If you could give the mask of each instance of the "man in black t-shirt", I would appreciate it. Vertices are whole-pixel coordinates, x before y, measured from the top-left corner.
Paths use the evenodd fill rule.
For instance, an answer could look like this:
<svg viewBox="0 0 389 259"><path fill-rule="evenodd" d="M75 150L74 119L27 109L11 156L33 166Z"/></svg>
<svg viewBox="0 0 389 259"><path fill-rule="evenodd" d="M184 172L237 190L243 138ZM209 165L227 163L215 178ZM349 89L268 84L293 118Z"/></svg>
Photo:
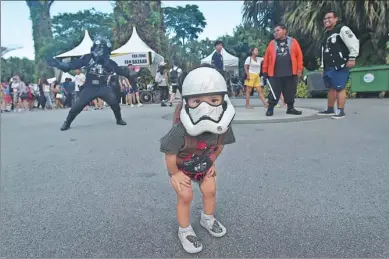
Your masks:
<svg viewBox="0 0 389 259"><path fill-rule="evenodd" d="M287 114L300 115L303 113L294 108L295 96L297 90L298 78L301 77L303 69L303 56L301 48L296 39L287 36L287 28L282 24L277 24L274 29L274 39L269 44L266 51L263 62L263 78L265 82L268 78L273 91L269 93L268 101L269 105L265 116L273 116L274 112L274 108L278 103L281 93L283 94L287 107Z"/></svg>
<svg viewBox="0 0 389 259"><path fill-rule="evenodd" d="M212 65L214 65L224 76L224 70L223 57L221 53L221 52L223 48L223 42L219 40L215 42L215 46L216 50L213 55L212 58Z"/></svg>

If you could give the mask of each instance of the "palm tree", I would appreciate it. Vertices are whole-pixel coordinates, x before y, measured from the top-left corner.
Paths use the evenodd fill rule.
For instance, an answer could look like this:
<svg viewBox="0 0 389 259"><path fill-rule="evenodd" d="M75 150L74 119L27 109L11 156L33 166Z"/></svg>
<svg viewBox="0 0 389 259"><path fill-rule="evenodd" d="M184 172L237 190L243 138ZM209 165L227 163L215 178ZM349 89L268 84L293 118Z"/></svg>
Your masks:
<svg viewBox="0 0 389 259"><path fill-rule="evenodd" d="M388 40L389 16L389 2L377 0L357 0L353 1L341 0L329 0L307 1L303 0L289 1L245 1L243 11L243 21L251 21L258 26L263 28L280 21L280 16L282 21L288 26L290 34L298 39L301 43L305 58L309 63L318 58L320 51L320 44L323 33L323 26L322 19L326 11L331 9L336 11L342 23L350 27L360 40L360 56L358 60L358 64L378 64L385 63L385 45ZM273 17L270 17L270 13L273 13ZM273 23L268 21L272 19ZM272 9L272 12L267 11Z"/></svg>
<svg viewBox="0 0 389 259"><path fill-rule="evenodd" d="M245 0L244 2L242 11L244 23L254 25L254 27L266 29L271 29L276 24L282 21L283 6L288 3L285 1L258 0L250 1L252 0Z"/></svg>
<svg viewBox="0 0 389 259"><path fill-rule="evenodd" d="M297 1L290 1L285 10L284 20L290 29L291 33L295 33L303 39L308 39L313 43L308 47L308 51L312 51L319 48L320 42L316 39L320 39L323 33L323 26L322 19L326 11L331 10L335 10L341 22L350 27L352 31L356 34L360 41L360 54L359 63L381 63L385 63L385 45L388 39L389 25L389 1L372 0L366 1L363 0L349 1L324 0L320 1L305 1L299 0Z"/></svg>
<svg viewBox="0 0 389 259"><path fill-rule="evenodd" d="M32 0L27 0L26 2L28 7L30 11L30 18L32 22L32 27L34 44L35 56L35 60L37 76L46 78L50 77L54 75L53 69L47 66L45 58L47 46L51 44L53 40L52 29L51 25L50 10L51 6L54 0L47 1L47 0L36 1Z"/></svg>

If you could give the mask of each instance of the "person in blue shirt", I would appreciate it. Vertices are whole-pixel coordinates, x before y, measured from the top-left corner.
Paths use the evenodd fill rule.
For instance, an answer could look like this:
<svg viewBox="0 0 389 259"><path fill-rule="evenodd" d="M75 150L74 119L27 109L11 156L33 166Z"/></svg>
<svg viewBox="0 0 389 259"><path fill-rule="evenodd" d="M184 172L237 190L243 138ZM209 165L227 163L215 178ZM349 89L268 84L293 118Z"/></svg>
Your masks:
<svg viewBox="0 0 389 259"><path fill-rule="evenodd" d="M212 65L214 65L217 69L218 70L224 75L223 71L224 71L223 57L221 53L221 52L223 48L223 42L219 40L218 39L215 43L215 46L216 50L213 55L212 58Z"/></svg>

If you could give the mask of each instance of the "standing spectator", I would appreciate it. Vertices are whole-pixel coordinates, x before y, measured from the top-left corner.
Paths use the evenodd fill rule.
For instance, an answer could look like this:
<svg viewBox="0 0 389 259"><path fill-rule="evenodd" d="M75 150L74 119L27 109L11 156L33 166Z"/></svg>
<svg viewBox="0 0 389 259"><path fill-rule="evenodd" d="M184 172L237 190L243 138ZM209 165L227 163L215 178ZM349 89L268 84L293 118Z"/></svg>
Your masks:
<svg viewBox="0 0 389 259"><path fill-rule="evenodd" d="M72 106L73 97L74 97L75 84L73 83L71 78L66 78L64 83L62 84L62 88L64 92L65 97L64 104L65 107L71 108Z"/></svg>
<svg viewBox="0 0 389 259"><path fill-rule="evenodd" d="M137 84L138 74L140 70L140 66L134 67L131 63L128 67L130 72L130 77L128 78L129 86L129 96L128 100L130 105L130 107L134 107L133 103L134 97L134 93L137 103L137 107L141 107L143 106L140 100L139 93L139 89Z"/></svg>
<svg viewBox="0 0 389 259"><path fill-rule="evenodd" d="M48 79L43 79L42 82L42 87L44 95L45 101L46 99L45 108L52 109L53 105L53 101L52 101L50 85L47 80Z"/></svg>
<svg viewBox="0 0 389 259"><path fill-rule="evenodd" d="M175 98L176 93L178 89L178 81L180 74L181 76L182 70L182 69L175 65L170 69L169 73L172 86L172 93L170 97L170 102L169 106L171 106L173 105L173 101Z"/></svg>
<svg viewBox="0 0 389 259"><path fill-rule="evenodd" d="M338 22L338 17L334 11L330 11L326 13L323 21L325 29L325 36L322 45L322 68L324 68L323 79L327 88L329 88L328 95L328 106L327 110L319 113L319 115L335 115L331 117L335 119L340 119L345 117L344 107L346 100L346 92L345 88L349 77L349 68L355 67L355 61L359 53L359 41L349 27L346 26ZM337 101L338 114L335 114L334 110L334 106L336 99Z"/></svg>
<svg viewBox="0 0 389 259"><path fill-rule="evenodd" d="M41 107L43 111L44 109L46 104L46 100L44 94L43 84L43 80L40 78L38 78L37 85L39 90L39 94L37 98L37 108L39 109Z"/></svg>
<svg viewBox="0 0 389 259"><path fill-rule="evenodd" d="M124 94L124 99L123 104L125 104L130 105L129 100L129 92L130 84L127 78L123 76L119 76L120 80L119 81L120 87L122 90L123 96Z"/></svg>
<svg viewBox="0 0 389 259"><path fill-rule="evenodd" d="M63 89L60 84L56 81L53 83L52 92L54 93L54 97L56 109L61 108L63 108L63 104L64 98L65 98Z"/></svg>
<svg viewBox="0 0 389 259"><path fill-rule="evenodd" d="M216 50L213 55L211 63L224 75L224 68L223 57L221 53L221 52L223 48L223 42L219 40L218 39L215 43L215 46Z"/></svg>
<svg viewBox="0 0 389 259"><path fill-rule="evenodd" d="M14 106L19 109L17 110L20 112L26 110L27 105L28 91L26 84L24 82L20 76L16 74L13 78L12 87L14 96Z"/></svg>
<svg viewBox="0 0 389 259"><path fill-rule="evenodd" d="M159 65L159 66L158 70L156 74L155 81L157 83L160 90L160 94L161 104L162 107L167 106L166 103L169 98L168 76L167 73L166 67L166 63L165 62L161 62Z"/></svg>
<svg viewBox="0 0 389 259"><path fill-rule="evenodd" d="M7 86L5 85L7 84L3 83L0 86L0 103L1 113L5 112L9 112L8 111L6 108L6 91L5 91Z"/></svg>
<svg viewBox="0 0 389 259"><path fill-rule="evenodd" d="M80 69L78 69L76 70L75 81L75 85L73 103L77 102L79 98L80 92L82 88L85 83L86 79L85 75L82 73Z"/></svg>
<svg viewBox="0 0 389 259"><path fill-rule="evenodd" d="M253 88L256 88L258 94L260 99L264 105L265 108L269 107L268 106L264 97L263 91L261 86L260 84L260 80L261 66L263 59L262 57L258 57L258 48L254 48L250 50L250 56L246 58L246 60L244 66L245 71L246 75L245 85L246 87L246 109L251 109L254 107L250 106L250 97L251 93L253 90Z"/></svg>
<svg viewBox="0 0 389 259"><path fill-rule="evenodd" d="M303 55L299 44L297 40L291 37L287 36L287 30L286 26L282 24L277 24L274 29L274 37L275 39L270 42L266 50L263 63L263 74L264 82L268 78L274 92L275 98L273 96L272 91L269 92L268 101L269 105L265 116L273 116L274 112L274 108L278 103L281 93L282 93L287 104L287 114L300 115L303 113L294 108L295 96L297 90L298 78L301 77L303 70Z"/></svg>

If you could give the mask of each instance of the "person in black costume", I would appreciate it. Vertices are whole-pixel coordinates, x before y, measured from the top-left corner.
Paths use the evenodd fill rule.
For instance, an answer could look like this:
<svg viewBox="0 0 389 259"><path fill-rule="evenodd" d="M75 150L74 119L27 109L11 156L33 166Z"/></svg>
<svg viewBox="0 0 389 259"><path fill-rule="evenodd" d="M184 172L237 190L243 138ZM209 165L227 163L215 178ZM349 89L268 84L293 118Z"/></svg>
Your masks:
<svg viewBox="0 0 389 259"><path fill-rule="evenodd" d="M94 99L98 97L105 101L110 106L114 113L118 125L126 125L126 122L122 118L119 103L118 103L113 89L107 85L107 80L110 73L114 73L128 78L130 76L128 68L120 68L117 63L110 59L111 45L110 41L101 37L97 37L94 41L90 54L87 54L78 59L72 61L68 63L61 62L54 58L48 59L47 62L50 66L56 67L65 72L66 72L84 67L86 71L86 81L80 94L79 99L72 107L64 123L61 128L62 131L69 129L72 122L81 111Z"/></svg>

